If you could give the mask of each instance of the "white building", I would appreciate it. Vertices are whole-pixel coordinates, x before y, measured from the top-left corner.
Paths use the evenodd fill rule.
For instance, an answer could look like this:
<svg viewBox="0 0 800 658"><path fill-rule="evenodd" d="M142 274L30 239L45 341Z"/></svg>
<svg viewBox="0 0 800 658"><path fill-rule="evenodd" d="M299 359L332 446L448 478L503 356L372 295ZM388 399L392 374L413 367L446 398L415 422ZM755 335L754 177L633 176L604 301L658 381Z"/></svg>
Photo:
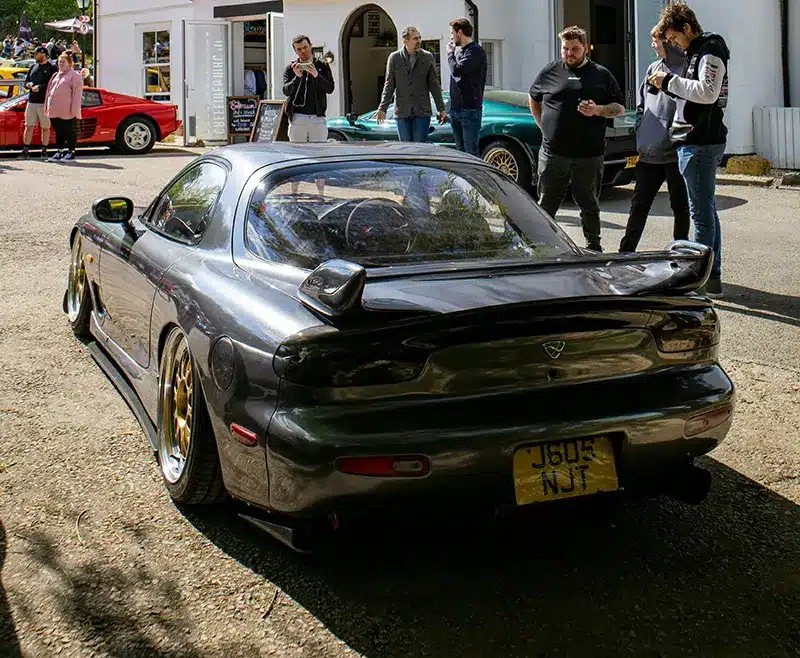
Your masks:
<svg viewBox="0 0 800 658"><path fill-rule="evenodd" d="M282 71L292 57L291 36L308 34L320 55L332 53L336 90L329 100L328 117L373 109L377 104L386 60L404 26L413 24L421 30L426 48L440 54L443 87L447 88L449 77L444 55L452 18L477 15L479 38L490 56L490 86L526 91L541 67L559 55L556 34L563 26L577 23L589 30L593 58L612 69L627 94L629 107L633 107L634 91L652 57L649 33L665 0L378 0L378 4L365 4L359 0L290 0L261 2L244 0L102 0L96 13L98 85L117 91L177 103L187 127L187 144L200 137L207 142L226 141L225 96L244 95L247 68L263 81L264 98L281 98ZM722 33L731 49L728 153L754 153L753 106L783 106L780 0L695 0L691 3L705 29ZM794 104L800 104L800 35L800 12L800 0L789 0L789 45Z"/></svg>

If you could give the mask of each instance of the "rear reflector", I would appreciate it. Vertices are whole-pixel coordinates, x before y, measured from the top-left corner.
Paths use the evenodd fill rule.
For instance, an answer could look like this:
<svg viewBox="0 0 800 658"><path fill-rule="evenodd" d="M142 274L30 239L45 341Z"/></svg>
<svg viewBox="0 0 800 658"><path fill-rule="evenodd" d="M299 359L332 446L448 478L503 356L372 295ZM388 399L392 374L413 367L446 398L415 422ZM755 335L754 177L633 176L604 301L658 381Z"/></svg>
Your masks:
<svg viewBox="0 0 800 658"><path fill-rule="evenodd" d="M258 444L258 438L257 434L233 422L230 426L230 431L236 440L246 446L254 446Z"/></svg>
<svg viewBox="0 0 800 658"><path fill-rule="evenodd" d="M430 462L426 456L409 456L358 457L347 457L339 458L336 462L336 470L347 474L378 477L422 477L428 474L430 470Z"/></svg>
<svg viewBox="0 0 800 658"><path fill-rule="evenodd" d="M725 407L701 414L686 421L684 431L686 437L692 437L703 433L721 425L727 421L732 416L732 407L727 406Z"/></svg>

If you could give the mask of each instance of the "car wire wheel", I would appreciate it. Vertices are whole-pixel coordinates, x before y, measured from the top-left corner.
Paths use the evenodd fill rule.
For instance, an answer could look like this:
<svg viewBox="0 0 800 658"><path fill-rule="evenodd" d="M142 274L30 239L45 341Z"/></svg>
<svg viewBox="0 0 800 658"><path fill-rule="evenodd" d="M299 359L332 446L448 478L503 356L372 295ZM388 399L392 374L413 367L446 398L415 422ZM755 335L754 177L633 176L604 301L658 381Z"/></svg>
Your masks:
<svg viewBox="0 0 800 658"><path fill-rule="evenodd" d="M191 357L185 338L181 336L169 346L169 351L165 356L162 418L163 434L159 449L159 457L163 474L166 480L173 484L179 480L186 466L193 437L195 398L194 376Z"/></svg>
<svg viewBox="0 0 800 658"><path fill-rule="evenodd" d="M505 174L517 181L519 180L520 167L516 157L508 149L501 146L495 146L486 152L484 156L485 161L501 170Z"/></svg>

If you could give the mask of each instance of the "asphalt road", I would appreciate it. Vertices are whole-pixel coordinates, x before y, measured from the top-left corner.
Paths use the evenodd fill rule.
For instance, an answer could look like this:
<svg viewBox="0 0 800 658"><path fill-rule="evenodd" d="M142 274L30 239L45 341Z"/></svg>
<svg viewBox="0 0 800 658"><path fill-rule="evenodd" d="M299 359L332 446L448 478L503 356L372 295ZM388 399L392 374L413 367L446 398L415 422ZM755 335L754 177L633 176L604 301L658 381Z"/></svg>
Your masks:
<svg viewBox="0 0 800 658"><path fill-rule="evenodd" d="M625 501L612 510L592 504L537 509L511 520L476 517L466 510L456 518L425 522L383 521L345 535L337 545L312 558L295 555L236 518L236 508L182 511L169 503L144 438L129 411L69 329L60 307L68 265L67 236L72 223L94 199L114 192L145 204L195 153L161 149L142 159L92 154L69 166L0 158L0 256L2 260L0 334L0 656L14 656L398 656L796 656L800 651L800 296L800 192L720 187L718 199L725 235L722 361L738 387L738 409L729 439L703 462L715 476L712 494L702 506L691 507L665 499ZM603 240L607 250L619 244L632 194L627 188L610 191L603 202ZM646 231L642 247L664 247L671 235L668 201L662 192ZM576 210L566 205L558 219L577 240L580 236Z"/></svg>

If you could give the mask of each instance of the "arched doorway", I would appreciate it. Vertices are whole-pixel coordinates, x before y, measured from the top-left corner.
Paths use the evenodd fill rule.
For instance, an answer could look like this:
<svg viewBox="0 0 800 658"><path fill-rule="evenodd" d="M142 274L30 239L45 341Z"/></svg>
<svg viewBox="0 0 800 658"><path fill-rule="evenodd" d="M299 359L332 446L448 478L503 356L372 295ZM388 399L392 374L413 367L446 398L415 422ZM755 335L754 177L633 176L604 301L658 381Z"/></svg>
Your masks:
<svg viewBox="0 0 800 658"><path fill-rule="evenodd" d="M397 28L389 15L379 5L369 4L361 7L354 11L345 23L342 35L343 88L345 93L344 106L347 113L353 112L360 114L373 110L378 107L385 77L386 62L390 54L398 48L398 39Z"/></svg>

